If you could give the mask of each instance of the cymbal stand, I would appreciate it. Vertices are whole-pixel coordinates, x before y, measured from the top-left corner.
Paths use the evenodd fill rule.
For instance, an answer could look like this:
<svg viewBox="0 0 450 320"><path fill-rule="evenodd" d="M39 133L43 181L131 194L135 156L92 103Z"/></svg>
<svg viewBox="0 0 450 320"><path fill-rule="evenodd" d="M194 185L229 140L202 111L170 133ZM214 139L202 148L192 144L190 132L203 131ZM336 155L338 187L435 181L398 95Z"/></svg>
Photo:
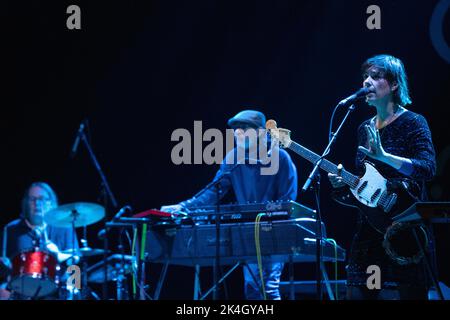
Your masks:
<svg viewBox="0 0 450 320"><path fill-rule="evenodd" d="M75 239L76 231L75 222L79 214L76 209L73 209L71 213L72 219L72 254L71 259L73 263L75 260L75 250L76 246L75 245L76 241ZM70 293L71 300L75 300L75 297L76 293L82 293L74 286L70 286L70 289L67 283L67 287L66 288ZM84 286L84 284L82 284L82 289ZM84 274L83 277L84 279Z"/></svg>
<svg viewBox="0 0 450 320"><path fill-rule="evenodd" d="M82 253L81 252L80 256L82 268L82 274L81 289L80 294L82 299L86 299L90 296L94 297L96 300L100 300L100 299L96 293L88 286L88 275L87 271L88 269L88 265L86 257L82 255ZM86 234L84 234L84 239L81 239L80 241L82 245L82 248L88 248L88 242L86 239ZM85 226L84 229L86 229Z"/></svg>

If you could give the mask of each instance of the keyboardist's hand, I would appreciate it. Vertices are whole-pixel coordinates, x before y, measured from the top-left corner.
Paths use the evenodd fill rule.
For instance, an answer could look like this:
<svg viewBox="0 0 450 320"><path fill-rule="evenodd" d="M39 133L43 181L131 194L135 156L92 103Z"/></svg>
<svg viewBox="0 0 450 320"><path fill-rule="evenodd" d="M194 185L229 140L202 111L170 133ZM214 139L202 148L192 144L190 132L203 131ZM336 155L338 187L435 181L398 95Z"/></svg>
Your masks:
<svg viewBox="0 0 450 320"><path fill-rule="evenodd" d="M160 210L164 212L172 213L176 213L183 212L184 210L183 206L176 204L177 205L172 205L162 206Z"/></svg>

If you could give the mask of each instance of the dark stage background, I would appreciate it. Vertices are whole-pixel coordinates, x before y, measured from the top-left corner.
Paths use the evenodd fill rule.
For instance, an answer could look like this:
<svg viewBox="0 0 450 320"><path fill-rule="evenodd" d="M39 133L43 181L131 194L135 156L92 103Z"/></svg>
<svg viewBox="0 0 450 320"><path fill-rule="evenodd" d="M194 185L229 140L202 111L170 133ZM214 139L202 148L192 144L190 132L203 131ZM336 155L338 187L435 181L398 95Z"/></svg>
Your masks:
<svg viewBox="0 0 450 320"><path fill-rule="evenodd" d="M54 186L62 203L81 201L100 202L101 182L83 145L73 160L68 156L81 120L88 118L92 145L120 205L131 204L136 212L178 202L191 196L211 180L218 165L174 165L171 160L171 132L177 128L185 128L192 132L194 120L202 120L204 128L226 129L226 120L244 108L256 108L278 121L280 126L291 129L293 139L319 153L326 146L330 114L335 104L361 86L360 65L369 56L382 53L395 55L404 61L409 78L413 104L408 108L427 117L432 132L438 158L438 175L429 185L432 200L450 200L450 149L447 111L450 94L450 64L434 48L430 35L431 16L439 1L432 0L412 1L161 1L5 1L1 9L3 57L1 61L2 92L1 97L2 117L0 133L2 148L0 226L17 217L23 191L32 181L43 180ZM357 212L338 206L329 199L330 184L322 173L322 209L329 236L348 250L355 225ZM361 102L342 132L329 158L352 170L356 146L355 133L358 124L375 113L366 104ZM172 266L160 298L171 299L192 298L193 269ZM450 285L449 225L436 226L440 278ZM68 30L66 9L72 3L81 7L82 30ZM368 30L366 8L373 3L381 7L381 30ZM241 271L237 271L227 283L229 298L243 299ZM290 154L298 168L300 187L311 170L311 165L296 155ZM314 265L296 265L296 279L314 279ZM95 235L103 226L99 223L89 227L89 244L94 247L102 245ZM450 45L450 9L441 25L446 43ZM150 265L150 287L154 288L160 265ZM208 267L202 275L202 283L205 288L211 283L211 271ZM296 200L306 205L314 206L311 195L306 193ZM344 264L339 264L340 279L345 277Z"/></svg>

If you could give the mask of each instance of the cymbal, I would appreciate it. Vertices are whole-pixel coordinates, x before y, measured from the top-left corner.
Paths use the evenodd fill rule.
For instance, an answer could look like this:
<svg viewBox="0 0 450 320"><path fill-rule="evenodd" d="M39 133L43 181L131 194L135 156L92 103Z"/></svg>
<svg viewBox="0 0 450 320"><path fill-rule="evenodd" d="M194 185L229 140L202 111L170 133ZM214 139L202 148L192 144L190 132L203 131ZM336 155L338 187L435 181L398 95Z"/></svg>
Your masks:
<svg viewBox="0 0 450 320"><path fill-rule="evenodd" d="M95 223L101 220L105 215L105 209L100 205L94 203L80 202L66 204L58 207L47 212L44 217L44 221L48 224L57 227L70 228L74 226L75 228L80 227L87 226Z"/></svg>
<svg viewBox="0 0 450 320"><path fill-rule="evenodd" d="M75 249L76 250L70 249L62 251L62 253L67 254L73 255L77 255L83 257L89 257L93 256L102 255L105 253L105 250L101 249L95 249L88 247L81 247L83 248Z"/></svg>

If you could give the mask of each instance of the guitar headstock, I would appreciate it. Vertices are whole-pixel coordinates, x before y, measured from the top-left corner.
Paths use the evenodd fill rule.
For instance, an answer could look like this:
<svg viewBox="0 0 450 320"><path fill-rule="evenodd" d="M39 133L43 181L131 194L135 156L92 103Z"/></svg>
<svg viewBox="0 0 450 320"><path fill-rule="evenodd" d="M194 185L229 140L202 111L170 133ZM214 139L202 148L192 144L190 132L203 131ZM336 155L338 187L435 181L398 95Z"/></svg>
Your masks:
<svg viewBox="0 0 450 320"><path fill-rule="evenodd" d="M278 141L281 145L283 147L288 148L291 143L290 135L291 131L287 129L281 128L277 128L277 124L275 120L269 119L266 123L266 129L270 134L273 140L274 140Z"/></svg>

